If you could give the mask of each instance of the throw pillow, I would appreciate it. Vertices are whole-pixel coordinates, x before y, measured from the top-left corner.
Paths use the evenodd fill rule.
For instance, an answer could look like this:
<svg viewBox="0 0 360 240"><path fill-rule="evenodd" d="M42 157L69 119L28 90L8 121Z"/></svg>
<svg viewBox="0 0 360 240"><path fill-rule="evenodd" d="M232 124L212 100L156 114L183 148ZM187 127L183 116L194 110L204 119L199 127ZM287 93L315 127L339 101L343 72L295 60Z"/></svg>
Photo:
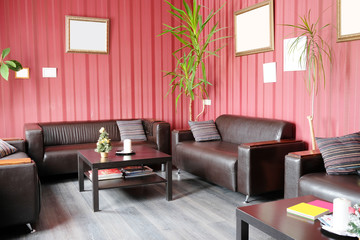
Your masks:
<svg viewBox="0 0 360 240"><path fill-rule="evenodd" d="M129 120L125 121L117 121L117 124L120 131L120 136L122 141L125 139L137 140L141 140L146 141L147 139L143 128L142 121L140 120Z"/></svg>
<svg viewBox="0 0 360 240"><path fill-rule="evenodd" d="M316 138L316 141L319 148L322 156L324 160L325 167L328 174L356 174L358 169L360 169L360 132L339 137L327 138Z"/></svg>
<svg viewBox="0 0 360 240"><path fill-rule="evenodd" d="M1 158L16 152L17 150L16 148L4 141L0 139L0 156Z"/></svg>
<svg viewBox="0 0 360 240"><path fill-rule="evenodd" d="M221 138L215 124L213 120L208 120L210 121L201 121L197 122L193 121L189 121L189 125L196 142L197 141L200 142L200 141L204 141L221 140Z"/></svg>

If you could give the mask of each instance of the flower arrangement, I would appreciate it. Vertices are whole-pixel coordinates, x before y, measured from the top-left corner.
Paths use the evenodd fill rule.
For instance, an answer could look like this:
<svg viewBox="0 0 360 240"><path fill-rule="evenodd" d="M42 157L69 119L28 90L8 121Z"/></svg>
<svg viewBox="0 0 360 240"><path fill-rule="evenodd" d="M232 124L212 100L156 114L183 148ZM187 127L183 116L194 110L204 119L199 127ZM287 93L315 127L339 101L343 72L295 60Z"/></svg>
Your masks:
<svg viewBox="0 0 360 240"><path fill-rule="evenodd" d="M98 140L97 142L97 146L95 150L95 152L99 152L99 153L103 152L107 153L112 149L109 137L109 135L106 131L104 127L102 127L99 131L100 135Z"/></svg>
<svg viewBox="0 0 360 240"><path fill-rule="evenodd" d="M350 215L349 229L348 232L356 234L359 238L360 240L360 206L359 204L355 204L353 208L354 208L353 212Z"/></svg>

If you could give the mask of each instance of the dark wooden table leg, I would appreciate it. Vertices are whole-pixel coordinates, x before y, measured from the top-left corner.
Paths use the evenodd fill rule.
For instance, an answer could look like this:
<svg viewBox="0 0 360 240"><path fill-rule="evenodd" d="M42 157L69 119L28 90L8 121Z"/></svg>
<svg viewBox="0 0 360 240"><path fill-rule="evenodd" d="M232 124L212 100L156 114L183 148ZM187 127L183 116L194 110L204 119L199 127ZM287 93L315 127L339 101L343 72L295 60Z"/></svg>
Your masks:
<svg viewBox="0 0 360 240"><path fill-rule="evenodd" d="M236 231L236 239L239 240L248 240L249 238L249 227L248 223L244 221L237 217L236 224L237 222Z"/></svg>
<svg viewBox="0 0 360 240"><path fill-rule="evenodd" d="M171 201L172 199L172 163L171 161L167 161L166 164L166 195L166 199L167 201Z"/></svg>
<svg viewBox="0 0 360 240"><path fill-rule="evenodd" d="M78 174L79 190L80 192L84 191L84 164L82 160L78 154Z"/></svg>
<svg viewBox="0 0 360 240"><path fill-rule="evenodd" d="M99 211L99 197L98 180L98 169L96 168L94 169L92 169L92 185L93 203L93 208L94 212Z"/></svg>

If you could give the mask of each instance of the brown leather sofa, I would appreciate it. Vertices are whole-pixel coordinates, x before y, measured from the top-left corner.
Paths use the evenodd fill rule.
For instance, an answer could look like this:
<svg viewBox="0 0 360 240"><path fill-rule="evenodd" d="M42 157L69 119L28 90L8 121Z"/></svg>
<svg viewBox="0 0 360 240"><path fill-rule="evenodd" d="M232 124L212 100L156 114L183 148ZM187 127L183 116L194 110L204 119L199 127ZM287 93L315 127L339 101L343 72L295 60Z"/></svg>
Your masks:
<svg viewBox="0 0 360 240"><path fill-rule="evenodd" d="M173 163L177 168L201 177L211 182L234 191L238 191L246 195L245 203L251 196L273 191L283 190L284 186L284 157L288 152L304 150L306 147L304 142L295 140L295 125L285 121L269 119L229 115L220 115L215 122L216 126L221 136L221 141L196 142L190 130L174 130L172 133L172 143Z"/></svg>
<svg viewBox="0 0 360 240"><path fill-rule="evenodd" d="M324 162L320 153L319 150L311 151L304 151L289 153L285 158L285 198L290 198L307 195L313 195L322 199L332 202L334 198L342 197L350 200L354 204L360 202L360 176L356 175L328 175L325 170L324 166Z"/></svg>
<svg viewBox="0 0 360 240"><path fill-rule="evenodd" d="M119 147L123 145L120 139L120 133L115 120L106 120L102 121L65 122L43 123L31 123L25 124L25 136L27 144L28 155L35 161L39 169L40 176L45 176L72 173L77 173L77 151L81 149L95 149L97 141L99 137L99 130L102 126L107 130L113 147ZM132 144L143 144L169 154L170 152L170 127L169 123L146 119L142 119L143 126L147 137L147 141L132 141Z"/></svg>
<svg viewBox="0 0 360 240"><path fill-rule="evenodd" d="M31 224L35 223L38 219L40 211L41 198L40 194L41 188L40 182L38 176L36 164L32 161L31 163L4 165L0 165L0 228L12 225L27 224L31 230ZM17 148L18 151L10 155L0 158L0 161L5 160L24 158L28 158L28 156L25 152L25 140L9 140L7 142Z"/></svg>

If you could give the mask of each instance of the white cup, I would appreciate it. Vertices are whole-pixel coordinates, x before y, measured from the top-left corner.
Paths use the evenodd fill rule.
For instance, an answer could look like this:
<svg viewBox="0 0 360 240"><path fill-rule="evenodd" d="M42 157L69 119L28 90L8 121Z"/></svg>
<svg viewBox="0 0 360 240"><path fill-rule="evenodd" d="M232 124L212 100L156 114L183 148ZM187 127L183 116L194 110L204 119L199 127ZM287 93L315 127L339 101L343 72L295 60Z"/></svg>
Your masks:
<svg viewBox="0 0 360 240"><path fill-rule="evenodd" d="M131 140L132 139L124 139L123 144L124 148L123 152L124 150L124 153L130 153L132 151Z"/></svg>
<svg viewBox="0 0 360 240"><path fill-rule="evenodd" d="M343 232L347 230L349 221L349 207L351 206L351 202L347 199L343 198L335 198L333 202L333 216L332 221L333 229L338 232Z"/></svg>

